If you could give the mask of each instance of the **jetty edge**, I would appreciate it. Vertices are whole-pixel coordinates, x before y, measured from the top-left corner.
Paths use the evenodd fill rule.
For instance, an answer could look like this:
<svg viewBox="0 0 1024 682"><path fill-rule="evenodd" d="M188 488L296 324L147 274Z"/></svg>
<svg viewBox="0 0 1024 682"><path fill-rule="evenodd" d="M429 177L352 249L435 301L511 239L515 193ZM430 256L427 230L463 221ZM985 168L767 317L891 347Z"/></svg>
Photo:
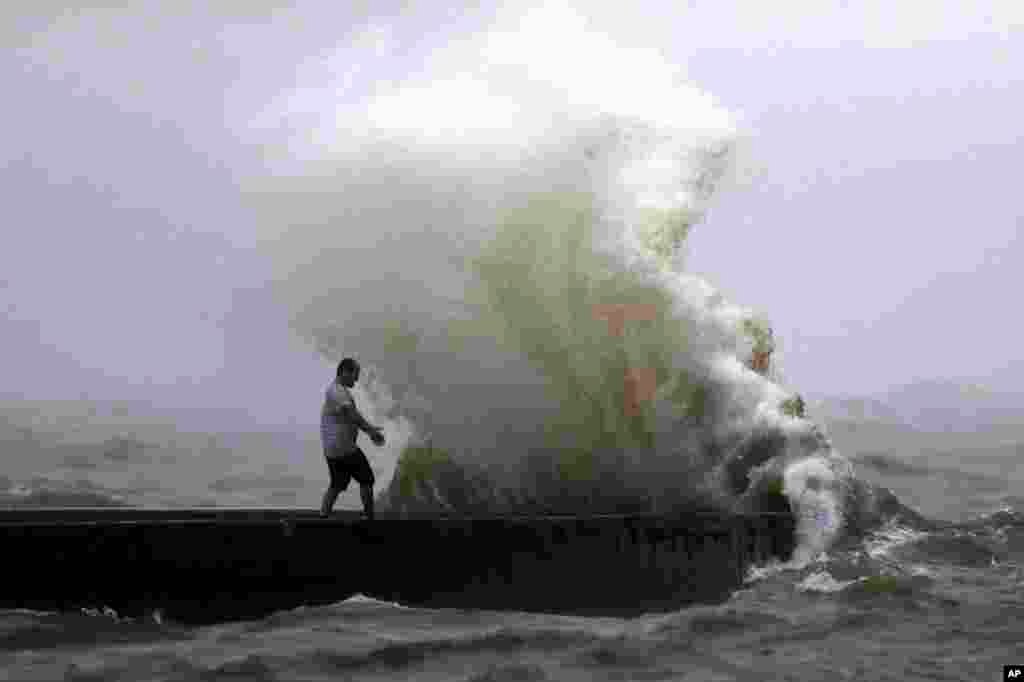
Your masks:
<svg viewBox="0 0 1024 682"><path fill-rule="evenodd" d="M518 516L380 515L370 523L357 512L339 512L324 520L313 510L220 508L157 509L123 508L0 509L0 533L5 556L0 607L42 610L113 609L119 617L161 616L179 623L202 624L262 617L276 610L338 602L358 594L411 606L529 611L600 616L626 616L669 611L688 604L721 601L742 585L750 565L774 558L788 559L795 546L795 521L790 513L734 514L703 510L673 515Z"/></svg>

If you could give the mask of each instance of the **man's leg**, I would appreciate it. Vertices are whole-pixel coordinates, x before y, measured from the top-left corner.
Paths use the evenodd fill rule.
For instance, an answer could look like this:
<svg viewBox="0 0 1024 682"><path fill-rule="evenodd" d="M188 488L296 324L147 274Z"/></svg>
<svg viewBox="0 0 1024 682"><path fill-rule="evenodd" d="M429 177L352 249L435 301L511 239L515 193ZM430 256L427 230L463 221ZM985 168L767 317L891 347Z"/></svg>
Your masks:
<svg viewBox="0 0 1024 682"><path fill-rule="evenodd" d="M326 516L330 514L338 496L342 492L340 489L333 487L329 487L324 494L320 512L322 516Z"/></svg>
<svg viewBox="0 0 1024 682"><path fill-rule="evenodd" d="M345 471L341 461L337 458L325 457L328 466L330 477L330 481L329 486L323 497L320 512L322 517L329 516L338 497L348 486L349 478Z"/></svg>
<svg viewBox="0 0 1024 682"><path fill-rule="evenodd" d="M365 515L371 521L374 517L373 487L375 482L374 474L368 460L361 449L357 448L350 456L349 462L352 476L360 486L360 494Z"/></svg>
<svg viewBox="0 0 1024 682"><path fill-rule="evenodd" d="M373 484L367 485L360 485L360 490L364 511L364 512L369 520L373 520L374 516Z"/></svg>

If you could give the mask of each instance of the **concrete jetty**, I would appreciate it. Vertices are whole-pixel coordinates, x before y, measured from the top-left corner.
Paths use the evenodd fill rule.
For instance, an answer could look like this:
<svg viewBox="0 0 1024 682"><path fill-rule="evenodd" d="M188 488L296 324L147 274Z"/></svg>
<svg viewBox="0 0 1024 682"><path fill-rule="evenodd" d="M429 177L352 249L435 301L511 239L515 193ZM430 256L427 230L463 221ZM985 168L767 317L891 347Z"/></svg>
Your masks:
<svg viewBox="0 0 1024 682"><path fill-rule="evenodd" d="M275 610L340 601L357 594L409 605L603 615L628 615L674 609L689 603L720 601L741 585L749 565L774 557L787 558L794 548L794 519L788 514L730 515L703 511L671 516L633 515L575 516L401 517L381 514L371 523L352 511L321 520L315 511L283 509L235 509L57 508L0 510L0 533L5 554L0 607L51 610L110 607L121 616L146 616L159 610L164 618L195 624L259 617Z"/></svg>

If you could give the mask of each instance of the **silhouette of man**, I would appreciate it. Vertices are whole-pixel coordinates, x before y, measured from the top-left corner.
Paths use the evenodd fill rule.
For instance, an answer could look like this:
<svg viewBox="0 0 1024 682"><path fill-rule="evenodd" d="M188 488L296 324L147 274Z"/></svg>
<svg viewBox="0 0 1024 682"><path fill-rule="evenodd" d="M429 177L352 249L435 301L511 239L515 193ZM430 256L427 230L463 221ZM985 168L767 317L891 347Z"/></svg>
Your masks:
<svg viewBox="0 0 1024 682"><path fill-rule="evenodd" d="M350 480L354 478L359 485L365 516L372 520L374 516L373 497L374 474L365 455L355 443L359 430L365 431L377 446L384 445L385 439L381 429L368 423L357 409L350 391L359 377L361 367L353 358L345 358L339 363L335 380L327 387L321 414L321 439L330 474L330 484L323 498L320 515L325 518L329 515L339 494L347 488Z"/></svg>

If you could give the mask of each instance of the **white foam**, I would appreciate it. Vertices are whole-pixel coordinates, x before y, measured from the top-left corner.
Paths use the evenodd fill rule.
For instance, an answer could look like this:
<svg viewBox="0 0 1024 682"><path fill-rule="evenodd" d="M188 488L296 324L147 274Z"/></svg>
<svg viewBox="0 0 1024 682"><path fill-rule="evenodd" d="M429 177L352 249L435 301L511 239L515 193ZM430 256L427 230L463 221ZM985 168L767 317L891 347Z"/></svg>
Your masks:
<svg viewBox="0 0 1024 682"><path fill-rule="evenodd" d="M873 533L865 542L867 554L873 558L886 558L892 550L906 544L922 538L928 533L915 530L890 522Z"/></svg>
<svg viewBox="0 0 1024 682"><path fill-rule="evenodd" d="M836 580L828 571L818 571L804 578L801 582L797 584L796 589L801 592L808 592L831 593L838 592L846 587L859 581L858 579L843 581Z"/></svg>
<svg viewBox="0 0 1024 682"><path fill-rule="evenodd" d="M744 584L754 583L769 578L791 568L787 562L783 562L777 559L772 559L765 563L756 565L752 565L748 567L744 580Z"/></svg>
<svg viewBox="0 0 1024 682"><path fill-rule="evenodd" d="M362 605L383 606L400 609L411 610L411 609L396 602L391 602L378 600L361 593L359 593L339 603L354 605Z"/></svg>

